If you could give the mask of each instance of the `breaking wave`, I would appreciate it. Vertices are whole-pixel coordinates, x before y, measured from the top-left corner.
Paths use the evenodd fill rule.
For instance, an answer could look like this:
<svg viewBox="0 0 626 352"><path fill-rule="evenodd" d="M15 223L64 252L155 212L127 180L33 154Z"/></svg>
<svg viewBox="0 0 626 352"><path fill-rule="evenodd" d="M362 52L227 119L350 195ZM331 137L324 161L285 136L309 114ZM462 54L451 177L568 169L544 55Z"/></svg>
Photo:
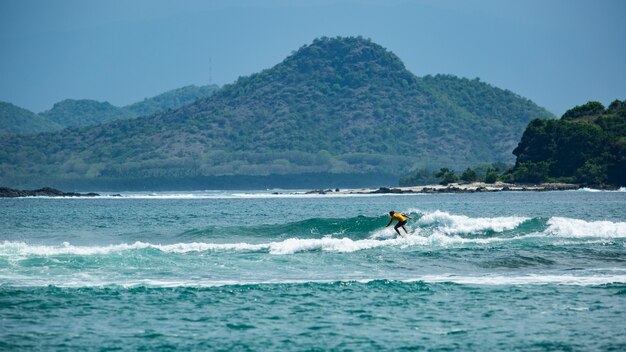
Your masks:
<svg viewBox="0 0 626 352"><path fill-rule="evenodd" d="M454 215L440 211L422 213L414 211L415 219L408 226L409 234L404 237L397 237L392 227L384 227L387 217L360 217L345 219L312 219L290 224L272 225L245 229L245 233L263 232L264 236L259 236L251 243L247 241L228 243L215 243L208 241L198 241L163 244L144 242L125 243L95 246L77 246L66 242L60 245L40 245L17 242L6 241L0 245L0 257L73 255L80 256L101 255L129 251L156 250L161 252L182 254L195 252L230 251L266 252L270 254L282 255L314 251L347 253L382 247L446 246L471 245L481 245L501 242L522 240L529 238L592 239L596 238L605 239L626 238L626 222L594 221L556 217L547 219L518 217L495 217L489 218ZM262 240L274 237L273 241Z"/></svg>

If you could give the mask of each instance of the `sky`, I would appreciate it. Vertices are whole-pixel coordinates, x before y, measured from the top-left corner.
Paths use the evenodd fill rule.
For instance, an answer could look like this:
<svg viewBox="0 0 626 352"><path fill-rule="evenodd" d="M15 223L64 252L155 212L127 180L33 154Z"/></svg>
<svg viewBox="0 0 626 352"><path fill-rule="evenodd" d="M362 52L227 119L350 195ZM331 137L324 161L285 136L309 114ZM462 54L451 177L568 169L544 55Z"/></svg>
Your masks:
<svg viewBox="0 0 626 352"><path fill-rule="evenodd" d="M231 84L240 76L246 76L277 65L294 51L320 37L361 36L368 38L396 54L410 71L419 76L439 73L474 78L530 99L558 116L570 108L593 100L607 105L615 99L626 100L626 1L620 0L361 0L232 0L228 1L208 0L0 0L0 99L35 112L45 111L63 99L92 99L122 106L186 85Z"/></svg>

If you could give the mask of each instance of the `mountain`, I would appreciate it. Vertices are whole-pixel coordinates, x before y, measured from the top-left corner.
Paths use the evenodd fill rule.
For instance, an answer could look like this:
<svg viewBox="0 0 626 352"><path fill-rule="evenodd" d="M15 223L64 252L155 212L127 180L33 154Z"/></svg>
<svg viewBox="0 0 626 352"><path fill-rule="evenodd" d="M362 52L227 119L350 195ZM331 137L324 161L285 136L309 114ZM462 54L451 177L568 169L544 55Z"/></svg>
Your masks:
<svg viewBox="0 0 626 352"><path fill-rule="evenodd" d="M147 98L142 101L123 107L118 107L106 102L84 99L67 99L55 104L52 109L36 114L8 103L0 103L0 116L3 123L1 129L15 134L29 134L56 131L69 127L91 126L121 119L130 119L178 108L191 103L199 99L208 97L220 88L216 85L198 86L190 85L178 89L172 90L151 98Z"/></svg>
<svg viewBox="0 0 626 352"><path fill-rule="evenodd" d="M276 66L228 84L211 96L174 110L131 120L120 120L94 127L68 129L55 134L13 138L3 141L0 156L0 174L7 185L23 186L19 182L39 180L47 185L72 184L148 184L148 179L155 187L163 182L178 187L191 179L198 180L193 187L214 187L215 177L250 180L249 176L297 180L289 185L298 185L297 178L328 183L340 178L352 184L385 180L390 182L413 168L425 166L462 166L512 159L511 152L529 121L535 118L553 118L551 114L525 98L482 82L445 75L417 77L407 70L399 58L379 45L362 38L324 38L304 46Z"/></svg>
<svg viewBox="0 0 626 352"><path fill-rule="evenodd" d="M194 102L197 100L211 96L211 95L220 88L216 85L209 85L201 86L189 85L184 87L166 92L157 96L151 98L147 98L142 101L124 107L124 109L131 112L136 116L144 116L153 114L159 112L177 108Z"/></svg>
<svg viewBox="0 0 626 352"><path fill-rule="evenodd" d="M0 132L20 134L46 132L59 130L61 126L28 110L21 108L10 103L0 101Z"/></svg>
<svg viewBox="0 0 626 352"><path fill-rule="evenodd" d="M86 126L95 125L121 119L125 119L137 117L136 115L125 109L114 106L107 102L100 102L93 100L79 100L67 99L55 104L52 109L39 114L40 116L61 126L59 129L72 126Z"/></svg>
<svg viewBox="0 0 626 352"><path fill-rule="evenodd" d="M519 144L513 152L517 156L516 165L507 176L510 181L523 182L541 182L552 181L573 182L592 185L600 185L607 184L621 186L626 186L626 101L615 100L607 109L600 102L590 102L567 111L560 120L545 120L537 119L530 122Z"/></svg>

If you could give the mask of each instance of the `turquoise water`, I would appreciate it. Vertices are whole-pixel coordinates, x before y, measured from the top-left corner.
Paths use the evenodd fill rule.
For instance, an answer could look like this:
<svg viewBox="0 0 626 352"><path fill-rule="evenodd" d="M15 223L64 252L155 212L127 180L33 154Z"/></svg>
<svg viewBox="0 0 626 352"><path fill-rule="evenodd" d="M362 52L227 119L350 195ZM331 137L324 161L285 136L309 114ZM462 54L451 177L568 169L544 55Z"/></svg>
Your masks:
<svg viewBox="0 0 626 352"><path fill-rule="evenodd" d="M626 342L626 192L571 192L350 196L221 192L125 194L121 197L0 199L0 350L162 350L308 350L312 349L361 350L383 349L434 350L625 350ZM411 214L408 237L396 238L392 227L386 228L389 209Z"/></svg>

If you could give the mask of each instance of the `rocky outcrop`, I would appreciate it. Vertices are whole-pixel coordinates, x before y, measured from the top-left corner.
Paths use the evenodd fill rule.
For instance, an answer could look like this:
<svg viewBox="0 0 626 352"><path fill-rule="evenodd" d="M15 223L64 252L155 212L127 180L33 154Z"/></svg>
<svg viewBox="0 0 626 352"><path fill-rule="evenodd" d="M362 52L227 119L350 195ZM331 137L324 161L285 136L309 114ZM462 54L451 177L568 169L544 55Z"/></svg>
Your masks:
<svg viewBox="0 0 626 352"><path fill-rule="evenodd" d="M575 190L581 188L579 184L550 183L533 185L511 184L499 183L493 184L473 183L471 184L452 184L444 186L440 185L405 187L393 188L381 187L375 190L368 190L348 191L348 193L369 194L395 194L418 193L467 193L490 192L513 191L546 191L569 190Z"/></svg>
<svg viewBox="0 0 626 352"><path fill-rule="evenodd" d="M95 197L100 195L96 193L87 193L65 192L52 188L47 187L39 189L33 190L20 190L3 187L0 187L0 198L6 198L29 197Z"/></svg>

